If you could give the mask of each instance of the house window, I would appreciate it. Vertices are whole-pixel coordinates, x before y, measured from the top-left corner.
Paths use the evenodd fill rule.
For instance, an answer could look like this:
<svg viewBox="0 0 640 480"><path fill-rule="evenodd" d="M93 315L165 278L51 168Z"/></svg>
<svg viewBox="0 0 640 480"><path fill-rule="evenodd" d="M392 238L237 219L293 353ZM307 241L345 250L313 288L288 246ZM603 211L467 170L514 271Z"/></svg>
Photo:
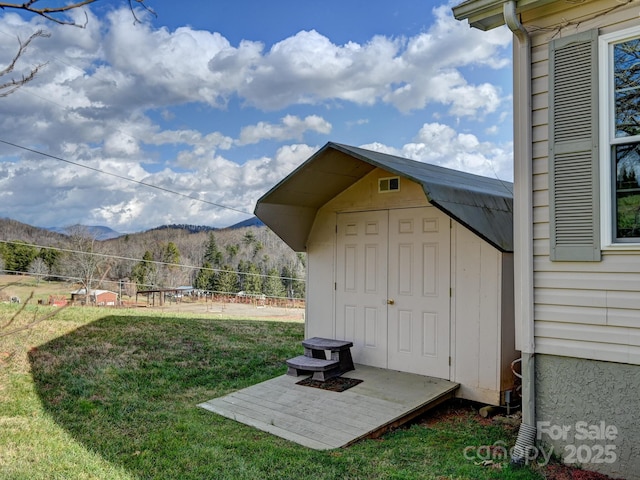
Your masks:
<svg viewBox="0 0 640 480"><path fill-rule="evenodd" d="M635 28L601 36L599 44L600 70L601 164L603 197L602 226L603 245L611 246L623 246L631 243L640 244L640 26Z"/></svg>

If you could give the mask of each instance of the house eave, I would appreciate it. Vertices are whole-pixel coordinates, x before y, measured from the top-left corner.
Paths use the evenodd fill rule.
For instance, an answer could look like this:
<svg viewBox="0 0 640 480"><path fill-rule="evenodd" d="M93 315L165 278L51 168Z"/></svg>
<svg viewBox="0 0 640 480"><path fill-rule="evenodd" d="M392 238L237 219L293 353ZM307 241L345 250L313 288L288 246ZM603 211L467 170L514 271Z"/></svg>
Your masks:
<svg viewBox="0 0 640 480"><path fill-rule="evenodd" d="M508 2L504 0L468 0L452 8L454 17L458 20L468 20L470 26L485 31L499 27L505 24L503 13L503 5ZM551 3L558 0L516 0L516 11L519 13Z"/></svg>
<svg viewBox="0 0 640 480"><path fill-rule="evenodd" d="M498 27L504 24L504 20L502 11L504 0L480 0L478 1L467 1L452 8L453 14L457 20L468 20L470 26L485 31Z"/></svg>

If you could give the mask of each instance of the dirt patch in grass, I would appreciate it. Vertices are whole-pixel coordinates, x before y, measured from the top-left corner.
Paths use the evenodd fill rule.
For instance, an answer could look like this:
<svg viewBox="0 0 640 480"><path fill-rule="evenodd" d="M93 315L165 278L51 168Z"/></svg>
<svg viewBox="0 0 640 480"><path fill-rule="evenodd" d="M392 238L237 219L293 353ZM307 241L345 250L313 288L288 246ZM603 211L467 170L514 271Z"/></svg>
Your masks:
<svg viewBox="0 0 640 480"><path fill-rule="evenodd" d="M546 479L553 480L609 480L611 477L595 472L588 471L575 468L564 465L557 464L553 464L545 467L543 471Z"/></svg>
<svg viewBox="0 0 640 480"><path fill-rule="evenodd" d="M169 314L177 313L198 314L206 315L209 318L214 318L272 320L287 322L304 322L304 308L288 308L272 306L257 306L249 303L245 303L198 301L193 302L189 301L184 301L176 303L166 303L162 306L152 306L144 308L157 312L163 312Z"/></svg>

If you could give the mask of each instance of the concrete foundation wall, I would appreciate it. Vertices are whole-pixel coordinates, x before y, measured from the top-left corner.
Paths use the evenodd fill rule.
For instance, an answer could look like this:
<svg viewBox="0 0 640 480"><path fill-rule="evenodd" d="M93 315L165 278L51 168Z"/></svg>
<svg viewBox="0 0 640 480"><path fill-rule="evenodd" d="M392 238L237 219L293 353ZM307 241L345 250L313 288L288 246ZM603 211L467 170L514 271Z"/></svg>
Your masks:
<svg viewBox="0 0 640 480"><path fill-rule="evenodd" d="M584 469L600 472L616 478L624 478L628 480L640 479L640 366L567 357L537 354L536 358L536 412L539 442L548 448L553 447L554 454L562 457L565 462L582 464Z"/></svg>

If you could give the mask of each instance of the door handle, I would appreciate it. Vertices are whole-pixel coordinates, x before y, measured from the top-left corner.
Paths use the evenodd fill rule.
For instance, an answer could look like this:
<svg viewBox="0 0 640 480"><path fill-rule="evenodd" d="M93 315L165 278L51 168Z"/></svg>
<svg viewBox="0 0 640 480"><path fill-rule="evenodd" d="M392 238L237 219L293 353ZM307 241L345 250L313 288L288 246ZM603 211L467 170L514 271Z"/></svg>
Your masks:
<svg viewBox="0 0 640 480"><path fill-rule="evenodd" d="M387 302L388 305L393 305L395 304L395 300L393 299L388 299Z"/></svg>

